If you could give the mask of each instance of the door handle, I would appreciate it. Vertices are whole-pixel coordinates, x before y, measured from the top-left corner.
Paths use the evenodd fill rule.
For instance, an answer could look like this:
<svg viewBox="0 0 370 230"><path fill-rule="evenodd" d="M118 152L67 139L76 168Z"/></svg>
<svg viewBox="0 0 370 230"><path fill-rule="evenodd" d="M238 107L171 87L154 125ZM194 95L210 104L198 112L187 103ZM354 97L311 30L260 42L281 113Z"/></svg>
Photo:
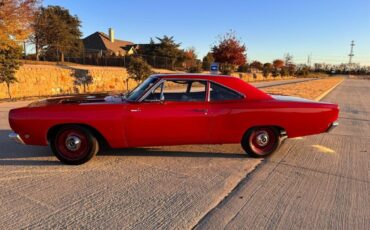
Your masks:
<svg viewBox="0 0 370 230"><path fill-rule="evenodd" d="M131 109L130 112L140 112L142 110L138 109Z"/></svg>
<svg viewBox="0 0 370 230"><path fill-rule="evenodd" d="M208 109L194 109L191 111L196 112L203 113L207 113L208 111Z"/></svg>

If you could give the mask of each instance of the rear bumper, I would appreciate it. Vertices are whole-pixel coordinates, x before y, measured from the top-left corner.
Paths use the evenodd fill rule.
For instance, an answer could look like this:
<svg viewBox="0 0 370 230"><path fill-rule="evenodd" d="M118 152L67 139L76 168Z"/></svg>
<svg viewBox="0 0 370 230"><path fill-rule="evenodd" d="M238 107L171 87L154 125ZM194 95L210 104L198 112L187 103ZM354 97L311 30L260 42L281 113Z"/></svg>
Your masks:
<svg viewBox="0 0 370 230"><path fill-rule="evenodd" d="M9 139L13 140L18 143L23 144L25 144L21 138L20 135L14 132L12 132L8 134Z"/></svg>
<svg viewBox="0 0 370 230"><path fill-rule="evenodd" d="M326 131L326 132L330 132L336 127L339 125L339 122L336 121L334 122L330 125Z"/></svg>

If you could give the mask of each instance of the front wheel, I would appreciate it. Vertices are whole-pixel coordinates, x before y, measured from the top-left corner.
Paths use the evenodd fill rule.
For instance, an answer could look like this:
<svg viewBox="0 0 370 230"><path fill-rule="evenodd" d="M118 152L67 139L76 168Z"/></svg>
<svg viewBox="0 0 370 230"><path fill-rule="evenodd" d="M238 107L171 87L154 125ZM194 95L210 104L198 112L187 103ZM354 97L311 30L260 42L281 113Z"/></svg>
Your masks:
<svg viewBox="0 0 370 230"><path fill-rule="evenodd" d="M93 136L89 130L81 126L73 125L60 128L53 136L50 141L50 146L53 152L60 161L66 164L77 165L82 164L90 160L94 156L95 156L99 149L99 145L97 139Z"/></svg>
<svg viewBox="0 0 370 230"><path fill-rule="evenodd" d="M281 140L279 132L275 128L271 127L257 127L251 129L247 131L245 135L243 136L241 144L243 148L248 155L252 157L256 157L258 158L265 157L273 153L280 146Z"/></svg>

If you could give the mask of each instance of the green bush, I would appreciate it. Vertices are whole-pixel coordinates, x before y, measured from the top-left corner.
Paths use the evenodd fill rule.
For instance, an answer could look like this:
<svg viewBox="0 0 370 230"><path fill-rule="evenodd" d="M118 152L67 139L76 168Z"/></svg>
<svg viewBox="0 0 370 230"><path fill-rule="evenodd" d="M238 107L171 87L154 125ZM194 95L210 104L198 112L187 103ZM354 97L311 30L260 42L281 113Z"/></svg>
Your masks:
<svg viewBox="0 0 370 230"><path fill-rule="evenodd" d="M267 78L268 77L270 73L270 69L267 67L263 67L263 73L262 71L263 77Z"/></svg>
<svg viewBox="0 0 370 230"><path fill-rule="evenodd" d="M275 68L273 68L271 72L272 76L275 78L279 76L279 71Z"/></svg>
<svg viewBox="0 0 370 230"><path fill-rule="evenodd" d="M247 73L249 69L249 65L247 64L243 64L245 65L240 65L238 68L238 72L240 72Z"/></svg>
<svg viewBox="0 0 370 230"><path fill-rule="evenodd" d="M202 63L200 62L195 62L197 63L187 69L187 72L190 73L201 73L202 71Z"/></svg>
<svg viewBox="0 0 370 230"><path fill-rule="evenodd" d="M228 63L225 63L220 66L220 70L223 75L232 75L230 74L234 72L234 67L233 65Z"/></svg>
<svg viewBox="0 0 370 230"><path fill-rule="evenodd" d="M131 57L129 64L127 68L127 71L130 76L130 79L132 79L139 83L143 81L149 76L153 73L151 69L151 67L146 61L139 57Z"/></svg>

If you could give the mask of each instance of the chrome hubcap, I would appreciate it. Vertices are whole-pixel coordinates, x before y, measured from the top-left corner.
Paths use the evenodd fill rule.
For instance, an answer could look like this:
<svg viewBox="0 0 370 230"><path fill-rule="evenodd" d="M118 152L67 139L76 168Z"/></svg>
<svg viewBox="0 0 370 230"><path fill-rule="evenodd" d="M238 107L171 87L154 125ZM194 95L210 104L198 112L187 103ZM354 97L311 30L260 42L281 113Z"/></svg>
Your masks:
<svg viewBox="0 0 370 230"><path fill-rule="evenodd" d="M267 132L263 131L264 132L259 133L256 138L256 141L258 145L262 147L267 145L269 141L269 137Z"/></svg>
<svg viewBox="0 0 370 230"><path fill-rule="evenodd" d="M81 144L81 139L79 137L75 136L68 136L65 142L66 148L71 151L76 151L80 148Z"/></svg>

